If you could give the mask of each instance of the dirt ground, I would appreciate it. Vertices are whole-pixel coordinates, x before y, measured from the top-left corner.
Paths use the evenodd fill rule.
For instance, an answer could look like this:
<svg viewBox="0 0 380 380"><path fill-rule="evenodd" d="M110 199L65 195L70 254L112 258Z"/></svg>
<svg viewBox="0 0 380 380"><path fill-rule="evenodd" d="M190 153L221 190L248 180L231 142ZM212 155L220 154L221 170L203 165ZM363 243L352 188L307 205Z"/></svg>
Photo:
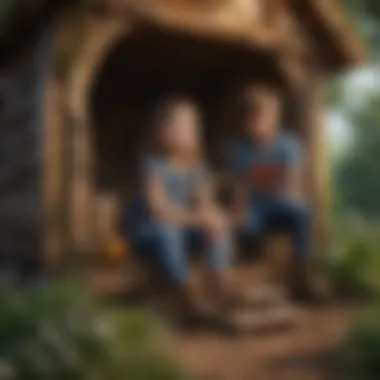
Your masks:
<svg viewBox="0 0 380 380"><path fill-rule="evenodd" d="M322 380L334 378L326 354L342 337L356 311L353 306L334 305L332 306L306 308L302 310L296 327L289 331L277 332L268 332L264 334L248 334L237 337L224 337L203 333L189 335L178 335L176 341L176 349L180 360L196 378L215 380Z"/></svg>
<svg viewBox="0 0 380 380"><path fill-rule="evenodd" d="M326 353L340 341L355 315L360 310L357 306L333 303L328 306L308 307L299 310L296 325L288 331L268 331L261 333L247 333L236 336L224 336L220 334L205 331L194 333L175 333L174 340L174 352L181 362L196 379L207 380L317 380L336 379L333 373ZM120 282L124 282L126 278L122 271L120 276L115 276L115 270L109 273L95 276L98 281L92 282L93 288L102 289L106 283L109 291L120 287ZM259 285L267 277L262 268L256 268L240 269L232 276L239 279L241 286L251 283L254 277Z"/></svg>

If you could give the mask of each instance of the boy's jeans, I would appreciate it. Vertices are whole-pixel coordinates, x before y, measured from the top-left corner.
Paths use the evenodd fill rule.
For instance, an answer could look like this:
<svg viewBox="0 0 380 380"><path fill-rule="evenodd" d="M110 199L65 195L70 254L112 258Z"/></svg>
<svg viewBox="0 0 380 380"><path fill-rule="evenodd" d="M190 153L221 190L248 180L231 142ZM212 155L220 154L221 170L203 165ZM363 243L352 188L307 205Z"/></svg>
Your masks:
<svg viewBox="0 0 380 380"><path fill-rule="evenodd" d="M308 206L303 203L279 197L274 197L251 202L248 219L247 223L239 230L240 234L244 236L259 236L269 227L279 227L289 232L291 236L294 258L306 258L310 253L310 234L311 230L310 223L310 214Z"/></svg>

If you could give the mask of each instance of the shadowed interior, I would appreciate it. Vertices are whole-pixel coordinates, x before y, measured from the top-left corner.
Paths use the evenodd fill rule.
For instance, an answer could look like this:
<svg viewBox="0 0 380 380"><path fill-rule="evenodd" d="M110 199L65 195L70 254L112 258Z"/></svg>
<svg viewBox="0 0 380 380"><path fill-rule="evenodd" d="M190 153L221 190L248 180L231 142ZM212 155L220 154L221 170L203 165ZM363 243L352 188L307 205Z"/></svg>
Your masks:
<svg viewBox="0 0 380 380"><path fill-rule="evenodd" d="M137 159L144 143L149 137L149 116L153 107L159 99L172 94L179 94L191 97L200 106L204 119L204 134L206 153L213 165L218 168L223 167L223 144L237 129L237 125L231 119L233 104L232 99L242 84L258 80L271 82L282 88L287 88L286 79L279 68L277 57L273 52L260 50L252 51L241 46L183 36L177 33L160 31L149 29L140 29L131 35L125 36L112 47L105 58L92 87L90 105L94 134L95 157L96 161L95 176L98 190L124 191L126 187L135 183L137 172Z"/></svg>

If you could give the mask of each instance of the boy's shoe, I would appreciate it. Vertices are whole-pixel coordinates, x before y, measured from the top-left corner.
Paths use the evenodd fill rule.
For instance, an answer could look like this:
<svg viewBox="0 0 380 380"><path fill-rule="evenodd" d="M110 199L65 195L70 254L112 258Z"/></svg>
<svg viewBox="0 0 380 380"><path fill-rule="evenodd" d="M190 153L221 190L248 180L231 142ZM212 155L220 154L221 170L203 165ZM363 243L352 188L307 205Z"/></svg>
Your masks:
<svg viewBox="0 0 380 380"><path fill-rule="evenodd" d="M172 327L178 328L182 330L189 330L198 328L201 325L204 318L201 311L195 308L189 308L183 309L177 306L161 300L162 299L150 299L145 305L147 310L151 313L157 316L163 320Z"/></svg>
<svg viewBox="0 0 380 380"><path fill-rule="evenodd" d="M290 286L290 291L292 298L296 301L304 303L319 303L327 301L331 294L331 290L327 282L322 280L322 278L318 278L313 272L309 263L304 260L293 262L293 267L291 271Z"/></svg>

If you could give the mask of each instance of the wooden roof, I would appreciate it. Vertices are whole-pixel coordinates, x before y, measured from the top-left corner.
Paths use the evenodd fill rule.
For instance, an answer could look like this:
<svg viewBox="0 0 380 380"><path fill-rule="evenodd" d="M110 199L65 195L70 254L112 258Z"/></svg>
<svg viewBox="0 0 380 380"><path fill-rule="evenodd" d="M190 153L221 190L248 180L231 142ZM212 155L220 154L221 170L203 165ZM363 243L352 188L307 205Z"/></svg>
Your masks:
<svg viewBox="0 0 380 380"><path fill-rule="evenodd" d="M292 11L304 28L311 43L313 48L322 59L324 64L330 69L335 70L363 63L366 59L366 55L364 43L354 31L347 18L344 11L337 0L288 0L291 7Z"/></svg>
<svg viewBox="0 0 380 380"><path fill-rule="evenodd" d="M255 17L254 7L251 12L244 12L237 6L233 6L236 1L198 0L199 1L190 0L107 0L105 7L108 11L120 14L120 12L126 12L141 22L145 22L165 29L170 28L180 32L191 34L202 37L212 37L218 39L251 45L257 45L268 46L273 42Z"/></svg>
<svg viewBox="0 0 380 380"><path fill-rule="evenodd" d="M293 50L295 55L306 49L316 52L327 69L334 71L362 63L365 58L363 45L350 26L337 0L144 0L89 0L85 2L95 9L100 8L119 17L132 17L136 22L167 31L171 30L185 35L218 40L240 45L248 49L261 48L276 51L287 50L287 54ZM47 19L46 15L59 8L63 4L67 5L74 1L57 0L53 2L48 0L29 0L27 9L24 3L20 0L18 8L13 14L12 21L2 25L0 37L0 50L2 57L9 57L29 40L33 29ZM263 14L263 6L266 11L276 9L282 4L283 8L288 4L288 9L302 26L303 32L296 35L286 26L281 30L275 21L271 28L266 21L267 15Z"/></svg>
<svg viewBox="0 0 380 380"><path fill-rule="evenodd" d="M271 28L260 19L260 11L259 6L266 6L276 4L287 4L291 11L302 25L311 47L320 57L326 69L334 71L362 63L365 58L363 44L353 32L337 0L267 0L245 1L258 6L249 8L242 7L244 0L197 0L108 0L103 4L106 10L119 14L126 12L140 22L149 24L159 28L172 29L177 31L202 37L208 37L246 45L248 47L260 47L268 49L291 48L292 42L295 42L294 35L289 35L288 30L279 30L275 28Z"/></svg>

